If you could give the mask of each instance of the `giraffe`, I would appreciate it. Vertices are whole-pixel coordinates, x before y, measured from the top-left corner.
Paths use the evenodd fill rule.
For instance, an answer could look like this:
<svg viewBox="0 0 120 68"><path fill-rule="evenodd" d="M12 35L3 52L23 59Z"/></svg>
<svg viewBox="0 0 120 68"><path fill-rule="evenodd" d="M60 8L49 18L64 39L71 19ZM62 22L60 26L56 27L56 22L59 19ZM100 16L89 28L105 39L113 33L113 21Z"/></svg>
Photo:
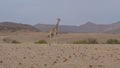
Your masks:
<svg viewBox="0 0 120 68"><path fill-rule="evenodd" d="M51 45L52 40L54 40L56 44L56 37L58 33L58 27L60 22L60 18L57 18L57 24L53 27L55 28L52 28L49 32L49 36L48 34L49 40L49 44Z"/></svg>

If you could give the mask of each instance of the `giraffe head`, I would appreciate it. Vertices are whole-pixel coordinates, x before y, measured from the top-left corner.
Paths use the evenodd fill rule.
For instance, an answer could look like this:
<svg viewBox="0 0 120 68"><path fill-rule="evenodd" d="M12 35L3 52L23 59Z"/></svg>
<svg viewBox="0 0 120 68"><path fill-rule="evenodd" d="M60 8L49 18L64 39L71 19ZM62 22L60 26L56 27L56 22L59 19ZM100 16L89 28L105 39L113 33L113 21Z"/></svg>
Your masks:
<svg viewBox="0 0 120 68"><path fill-rule="evenodd" d="M60 21L62 19L58 18L57 17L57 21Z"/></svg>

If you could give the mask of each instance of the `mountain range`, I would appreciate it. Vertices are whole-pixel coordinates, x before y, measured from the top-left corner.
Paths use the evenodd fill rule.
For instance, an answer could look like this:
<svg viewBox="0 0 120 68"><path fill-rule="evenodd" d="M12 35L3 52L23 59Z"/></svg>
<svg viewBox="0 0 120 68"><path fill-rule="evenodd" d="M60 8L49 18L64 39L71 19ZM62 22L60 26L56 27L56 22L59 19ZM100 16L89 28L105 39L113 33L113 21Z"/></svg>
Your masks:
<svg viewBox="0 0 120 68"><path fill-rule="evenodd" d="M87 22L87 23L80 26L79 25L80 31L80 32L87 33L112 33L117 34L115 33L120 33L120 21L115 23L109 24L96 24L91 22Z"/></svg>
<svg viewBox="0 0 120 68"><path fill-rule="evenodd" d="M59 32L70 33L68 32L73 33L79 32L79 27L70 25L60 25L59 28ZM38 29L39 29L44 32L47 32L55 26L56 25L46 24L35 24L37 25L33 25Z"/></svg>
<svg viewBox="0 0 120 68"><path fill-rule="evenodd" d="M86 23L79 26L69 25L60 25L59 28L59 32L64 33L106 33L119 34L120 32L120 21L115 23L109 24L96 24L92 22L86 22ZM12 32L21 31L25 31L40 32L38 31L43 32L47 32L55 26L51 24L39 24L31 25L18 23L12 22L0 22L0 32Z"/></svg>
<svg viewBox="0 0 120 68"><path fill-rule="evenodd" d="M115 23L109 24L96 24L91 22L87 22L84 24L79 26L65 25L61 25L59 26L59 30L60 32L69 33L116 33L114 34L119 33L120 33L120 21ZM42 31L48 32L46 31L49 31L52 27L53 29L54 25L48 24L38 24L34 25L34 26Z"/></svg>
<svg viewBox="0 0 120 68"><path fill-rule="evenodd" d="M30 31L35 32L40 30L31 25L18 23L10 22L0 22L0 32L10 32L23 31Z"/></svg>

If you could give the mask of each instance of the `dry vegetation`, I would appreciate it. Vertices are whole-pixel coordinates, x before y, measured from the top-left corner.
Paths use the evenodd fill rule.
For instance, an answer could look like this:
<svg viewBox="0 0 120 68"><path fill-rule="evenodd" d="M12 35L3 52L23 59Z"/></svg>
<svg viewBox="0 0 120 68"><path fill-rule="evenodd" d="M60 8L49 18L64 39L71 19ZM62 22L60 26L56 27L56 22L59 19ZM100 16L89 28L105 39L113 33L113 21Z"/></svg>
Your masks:
<svg viewBox="0 0 120 68"><path fill-rule="evenodd" d="M1 33L0 42L0 68L119 68L120 66L120 46L117 44L105 44L106 42L115 42L119 43L120 38L119 40L120 35L118 34L81 34L77 33L71 34L59 34L57 38L59 44L53 44L50 46L47 44L46 43L48 42L47 33L37 33L39 32L31 33L32 32L22 33L16 32L14 33L6 33L8 34ZM80 41L86 41L85 44L79 44ZM75 42L75 44L71 44L74 42ZM77 41L78 44L77 45L76 42ZM100 44L100 43L104 43L104 44ZM9 43L5 42L8 41ZM93 44L94 43L96 44Z"/></svg>
<svg viewBox="0 0 120 68"><path fill-rule="evenodd" d="M107 44L110 39L112 43L113 42L119 44L120 40L120 34L108 34L94 33L67 33L65 34L59 34L57 37L57 41L58 43L67 44L71 44L76 42L80 43L78 42L85 44L83 43L88 44ZM20 33L22 32L18 33L20 32L13 32L15 33L0 34L1 39L0 40L1 43L4 43L3 41L5 40L3 39L8 39L14 41L16 41L22 43L33 43L43 41L46 43L49 41L47 35L48 35L47 33L35 32L28 32L24 33L26 32Z"/></svg>

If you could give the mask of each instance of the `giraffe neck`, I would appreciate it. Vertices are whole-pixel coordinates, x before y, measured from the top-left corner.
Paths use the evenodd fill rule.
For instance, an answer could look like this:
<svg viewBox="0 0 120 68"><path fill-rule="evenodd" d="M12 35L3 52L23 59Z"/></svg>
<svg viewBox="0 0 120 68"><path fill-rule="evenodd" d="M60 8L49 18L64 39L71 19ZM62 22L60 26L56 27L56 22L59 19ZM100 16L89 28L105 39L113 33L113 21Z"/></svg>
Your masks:
<svg viewBox="0 0 120 68"><path fill-rule="evenodd" d="M55 27L58 31L59 22L60 24L60 18L59 20L58 18L57 23L55 26Z"/></svg>
<svg viewBox="0 0 120 68"><path fill-rule="evenodd" d="M58 21L55 27L57 29L58 29L59 23Z"/></svg>
<svg viewBox="0 0 120 68"><path fill-rule="evenodd" d="M48 37L52 38L54 36L58 34L58 27L60 22L60 18L57 19L57 24L55 25L53 29L50 30Z"/></svg>

